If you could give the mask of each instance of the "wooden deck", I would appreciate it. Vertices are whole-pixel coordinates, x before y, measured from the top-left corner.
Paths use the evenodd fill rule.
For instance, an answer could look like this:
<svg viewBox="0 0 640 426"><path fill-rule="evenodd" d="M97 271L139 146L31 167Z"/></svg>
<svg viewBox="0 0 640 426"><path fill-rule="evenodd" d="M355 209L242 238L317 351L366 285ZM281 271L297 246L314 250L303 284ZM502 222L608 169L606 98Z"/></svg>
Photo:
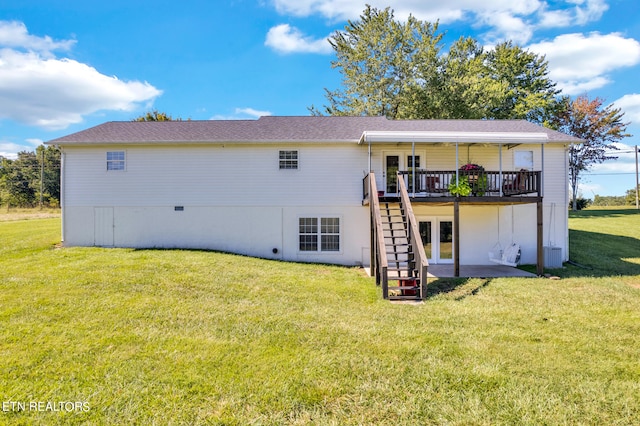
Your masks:
<svg viewBox="0 0 640 426"><path fill-rule="evenodd" d="M458 203L487 204L501 203L505 204L528 203L535 203L542 200L542 171L471 171L453 170L445 171L417 170L415 171L399 171L397 176L402 177L409 196L412 202ZM458 181L470 187L470 193L466 196L456 196L451 193L451 188ZM386 191L380 191L378 195L382 201L397 202L400 197L399 193L390 193ZM369 199L369 186L368 175L363 179L363 200L366 204Z"/></svg>

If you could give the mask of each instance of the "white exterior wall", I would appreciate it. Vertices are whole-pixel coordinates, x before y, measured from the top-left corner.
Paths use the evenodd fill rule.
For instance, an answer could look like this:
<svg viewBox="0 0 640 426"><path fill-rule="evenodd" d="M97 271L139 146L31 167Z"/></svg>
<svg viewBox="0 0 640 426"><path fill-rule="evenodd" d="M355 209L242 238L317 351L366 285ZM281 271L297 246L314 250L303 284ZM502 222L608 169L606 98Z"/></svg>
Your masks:
<svg viewBox="0 0 640 426"><path fill-rule="evenodd" d="M89 246L98 245L145 248L191 248L219 250L267 258L352 265L369 263L369 224L368 207L362 207L362 180L369 167L368 146L352 144L272 144L116 146L63 147L63 240L66 245ZM522 246L522 264L536 263L536 204L506 206L460 206L460 264L490 264L487 253L499 242L503 249L513 241ZM544 162L541 145L521 145L511 149L502 148L502 170L514 170L514 153L519 150L533 151L534 170L544 170L544 245L561 246L564 260L568 260L567 161L564 145L544 145ZM341 228L341 252L299 252L298 218L313 217L339 217ZM420 168L431 170L455 170L455 145L416 144L415 153L421 156ZM474 162L490 170L499 170L498 145L474 145L459 148L459 164ZM384 189L383 160L385 154L400 154L404 161L412 152L411 144L374 144L372 148L371 166L376 173L378 188ZM453 217L453 206L414 203L417 218ZM279 150L299 150L299 170L278 170ZM126 151L126 171L106 171L106 151ZM111 225L112 233L105 231L105 221ZM185 211L174 211L175 206L183 206Z"/></svg>
<svg viewBox="0 0 640 426"><path fill-rule="evenodd" d="M226 251L262 257L289 260L350 264L368 263L369 228L367 208L361 205L363 171L367 169L366 149L355 144L293 145L282 144L254 145L229 145L64 147L63 202L63 238L66 245L74 246L113 245L119 247L199 248ZM298 251L298 218L311 217L340 217L341 251L311 253ZM126 171L106 171L106 151L126 151ZM279 150L298 150L299 170L279 170ZM104 220L112 222L113 233L111 240L104 241ZM175 206L183 206L185 211L175 211Z"/></svg>

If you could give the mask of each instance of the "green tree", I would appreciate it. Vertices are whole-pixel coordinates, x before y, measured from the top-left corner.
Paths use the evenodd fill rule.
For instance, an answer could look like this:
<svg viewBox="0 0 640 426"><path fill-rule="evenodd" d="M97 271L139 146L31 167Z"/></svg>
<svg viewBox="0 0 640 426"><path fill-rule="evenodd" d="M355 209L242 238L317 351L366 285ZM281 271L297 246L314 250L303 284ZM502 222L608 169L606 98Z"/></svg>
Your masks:
<svg viewBox="0 0 640 426"><path fill-rule="evenodd" d="M486 54L482 46L474 39L468 37L459 39L452 44L448 52L442 57L438 75L438 95L431 97L441 106L435 114L424 113L423 117L458 119L466 118L471 119L480 119L485 118L492 105L496 105L499 94L502 90L502 85L495 80L491 79L486 66ZM425 104L429 103L429 99L425 99Z"/></svg>
<svg viewBox="0 0 640 426"><path fill-rule="evenodd" d="M625 204L628 205L636 205L636 193L638 188L633 188L631 189L626 191L625 196Z"/></svg>
<svg viewBox="0 0 640 426"><path fill-rule="evenodd" d="M553 115L556 109L556 98L560 91L555 89L556 84L548 77L548 64L545 57L524 50L510 41L499 44L492 50L487 52L485 64L490 78L496 84L488 94L490 102L486 118L501 119L525 119L533 122L544 123Z"/></svg>
<svg viewBox="0 0 640 426"><path fill-rule="evenodd" d="M42 174L37 180L37 192L40 193L40 178L42 178L42 199L50 206L58 206L60 201L60 181L61 159L61 153L58 147L41 145L36 148L36 157L38 161L38 167Z"/></svg>
<svg viewBox="0 0 640 426"><path fill-rule="evenodd" d="M151 121L174 121L171 115L166 114L165 112L161 112L157 110L147 112L143 115L133 119L132 121L138 122ZM174 120L177 121L183 121L179 118Z"/></svg>
<svg viewBox="0 0 640 426"><path fill-rule="evenodd" d="M629 123L624 123L622 119L624 115L620 108L616 108L611 104L603 107L604 100L600 98L589 100L587 96L583 94L572 101L567 97L563 98L562 108L551 120L551 126L562 132L582 139L581 143L572 144L569 149L569 181L572 193L572 201L573 209L577 210L577 197L581 174L595 164L618 157L606 154L607 152L619 149L613 144L631 135L626 133L626 128Z"/></svg>
<svg viewBox="0 0 640 426"><path fill-rule="evenodd" d="M36 183L38 175L38 162L34 152L23 151L18 153L18 156L16 160L3 159L3 171L0 180L0 185L5 196L3 197L8 206L33 207L36 203Z"/></svg>
<svg viewBox="0 0 640 426"><path fill-rule="evenodd" d="M338 31L328 40L336 53L337 59L331 63L333 68L338 68L343 77L343 88L332 91L325 89L329 103L322 112L311 106L312 114L383 116L391 118L411 118L416 109L414 103L418 98L415 89L430 86L437 71L442 34L437 33L438 24L424 23L411 16L404 23L394 20L393 11L389 8L379 10L368 5L358 21L349 21L344 31Z"/></svg>
<svg viewBox="0 0 640 426"><path fill-rule="evenodd" d="M331 63L342 75L342 88L332 91L325 89L329 104L321 111L312 106L311 114L384 116L394 119L459 118L513 118L544 122L556 106L556 86L548 77L548 67L545 58L506 42L486 52L473 38L462 38L453 43L448 52L442 52L442 33L438 32L438 23L423 22L411 16L404 22L396 21L390 7L381 11L368 5L358 21L350 21L343 31L336 32L329 40L338 58Z"/></svg>

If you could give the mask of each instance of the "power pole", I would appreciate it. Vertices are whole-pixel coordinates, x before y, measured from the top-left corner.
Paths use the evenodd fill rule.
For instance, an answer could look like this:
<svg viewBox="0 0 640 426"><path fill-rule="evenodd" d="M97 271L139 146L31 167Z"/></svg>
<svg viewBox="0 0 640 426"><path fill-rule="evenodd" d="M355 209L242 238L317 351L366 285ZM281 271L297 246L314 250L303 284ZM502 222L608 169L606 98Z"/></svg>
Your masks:
<svg viewBox="0 0 640 426"><path fill-rule="evenodd" d="M636 210L640 210L640 204L638 201L638 192L640 192L640 182L638 182L638 145L636 145Z"/></svg>
<svg viewBox="0 0 640 426"><path fill-rule="evenodd" d="M42 150L41 160L40 181L40 200L39 204L41 210L43 207L43 194L44 186L43 182L44 174L44 167L45 151L44 146Z"/></svg>

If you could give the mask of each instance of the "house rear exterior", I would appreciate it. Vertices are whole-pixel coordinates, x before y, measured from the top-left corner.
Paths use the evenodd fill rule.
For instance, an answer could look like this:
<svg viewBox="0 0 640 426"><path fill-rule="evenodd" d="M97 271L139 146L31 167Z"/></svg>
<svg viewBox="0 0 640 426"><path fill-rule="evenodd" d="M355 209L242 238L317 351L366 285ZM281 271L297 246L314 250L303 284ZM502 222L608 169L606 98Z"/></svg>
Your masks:
<svg viewBox="0 0 640 426"><path fill-rule="evenodd" d="M397 202L401 185L408 191L429 263L489 264L488 252L497 247L505 247L516 241L521 247L522 263L536 264L540 257L540 236L545 246L553 246L564 261L568 256L567 186L568 166L567 147L578 139L523 121L423 120L389 120L383 117L263 117L256 121L109 122L47 143L62 147L62 237L66 246L211 249L273 259L353 265L371 264L372 219L369 207L373 196L381 202ZM487 171L483 190L465 197L456 197L449 191L451 183L461 179L459 168L468 163L479 164ZM513 193L504 182L516 180L520 171L528 190ZM371 176L378 193L369 194Z"/></svg>

